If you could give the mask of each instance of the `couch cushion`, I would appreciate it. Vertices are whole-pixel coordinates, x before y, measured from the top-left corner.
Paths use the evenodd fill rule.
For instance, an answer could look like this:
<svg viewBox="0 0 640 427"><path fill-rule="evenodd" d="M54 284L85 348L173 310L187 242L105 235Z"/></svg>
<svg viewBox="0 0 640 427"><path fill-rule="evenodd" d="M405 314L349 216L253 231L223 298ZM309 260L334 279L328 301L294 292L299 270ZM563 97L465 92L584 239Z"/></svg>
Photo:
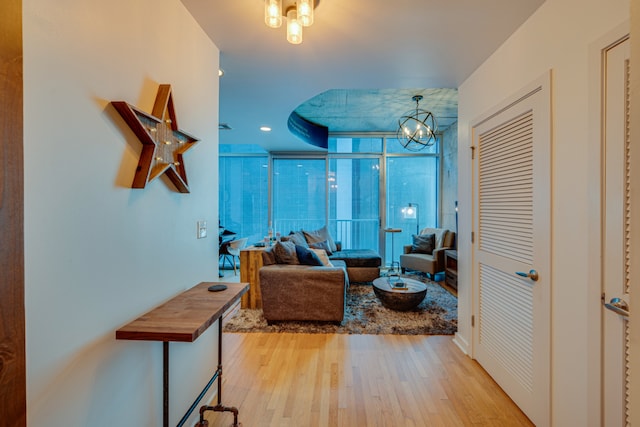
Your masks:
<svg viewBox="0 0 640 427"><path fill-rule="evenodd" d="M302 231L291 231L289 235L280 237L282 241L292 241L295 245L299 245L304 247L308 247L308 244Z"/></svg>
<svg viewBox="0 0 640 427"><path fill-rule="evenodd" d="M382 262L380 255L373 250L367 249L347 249L334 253L328 258L331 260L342 260L346 263L347 267L379 267Z"/></svg>
<svg viewBox="0 0 640 427"><path fill-rule="evenodd" d="M272 250L274 254L275 258L277 264L300 264L296 254L295 243L288 241L285 242L277 242Z"/></svg>
<svg viewBox="0 0 640 427"><path fill-rule="evenodd" d="M309 248L318 249L323 249L327 254L328 255L333 255L331 254L335 251L332 251L327 240L323 240L325 241L311 243L309 244Z"/></svg>
<svg viewBox="0 0 640 427"><path fill-rule="evenodd" d="M271 265L276 264L276 262L275 255L273 251L273 247L267 247L262 251L262 255L263 265L268 266L266 265Z"/></svg>
<svg viewBox="0 0 640 427"><path fill-rule="evenodd" d="M337 247L326 226L314 231L301 230L308 244L325 241L326 240L328 242L330 250L333 252L337 252Z"/></svg>
<svg viewBox="0 0 640 427"><path fill-rule="evenodd" d="M424 228L420 231L419 235L431 234L431 233L435 234L435 249L442 248L445 242L447 234L449 233L448 229L440 228L431 228L427 227L429 228Z"/></svg>
<svg viewBox="0 0 640 427"><path fill-rule="evenodd" d="M411 249L411 253L415 253L432 254L435 247L435 236L434 232L429 234L417 235L413 235L413 243Z"/></svg>
<svg viewBox="0 0 640 427"><path fill-rule="evenodd" d="M299 263L303 265L321 266L325 265L314 251L308 248L304 247L300 245L295 245L296 254L298 259Z"/></svg>
<svg viewBox="0 0 640 427"><path fill-rule="evenodd" d="M329 258L325 250L321 249L316 249L310 248L318 257L321 261L324 266L334 267L332 266L334 266L329 259Z"/></svg>

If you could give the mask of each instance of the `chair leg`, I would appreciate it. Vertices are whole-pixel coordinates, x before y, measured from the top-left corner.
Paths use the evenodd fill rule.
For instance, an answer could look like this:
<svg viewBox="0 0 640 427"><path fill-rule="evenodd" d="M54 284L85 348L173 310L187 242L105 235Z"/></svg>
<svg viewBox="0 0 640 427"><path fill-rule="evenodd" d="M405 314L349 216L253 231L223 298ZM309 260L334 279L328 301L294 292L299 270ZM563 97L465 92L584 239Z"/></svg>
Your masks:
<svg viewBox="0 0 640 427"><path fill-rule="evenodd" d="M237 274L236 269L236 263L235 256L230 257L232 258L233 269L234 271L234 276L238 275Z"/></svg>

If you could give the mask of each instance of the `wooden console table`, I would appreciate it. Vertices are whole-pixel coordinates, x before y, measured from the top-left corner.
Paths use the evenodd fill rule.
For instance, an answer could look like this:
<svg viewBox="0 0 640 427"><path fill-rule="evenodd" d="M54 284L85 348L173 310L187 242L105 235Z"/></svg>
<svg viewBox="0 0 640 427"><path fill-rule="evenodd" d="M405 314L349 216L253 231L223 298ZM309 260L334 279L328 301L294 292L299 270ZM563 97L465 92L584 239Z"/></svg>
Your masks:
<svg viewBox="0 0 640 427"><path fill-rule="evenodd" d="M259 270L263 266L262 253L266 248L262 247L250 246L240 250L240 281L250 283L250 290L242 297L241 304L241 308L252 308L250 309L262 308L262 304L260 287Z"/></svg>
<svg viewBox="0 0 640 427"><path fill-rule="evenodd" d="M127 340L163 341L163 426L168 427L169 423L169 342L193 342L211 326L214 322L218 321L218 364L217 369L210 380L179 423L182 427L215 380L218 379L218 405L214 407L204 407L200 409L202 419L203 410L228 411L234 412L234 425L237 425L237 409L222 407L221 402L222 368L222 326L221 317L225 311L235 303L249 288L248 283L234 283L202 282L150 311L116 331L116 339ZM208 286L222 284L227 286L226 290L215 292L208 291Z"/></svg>

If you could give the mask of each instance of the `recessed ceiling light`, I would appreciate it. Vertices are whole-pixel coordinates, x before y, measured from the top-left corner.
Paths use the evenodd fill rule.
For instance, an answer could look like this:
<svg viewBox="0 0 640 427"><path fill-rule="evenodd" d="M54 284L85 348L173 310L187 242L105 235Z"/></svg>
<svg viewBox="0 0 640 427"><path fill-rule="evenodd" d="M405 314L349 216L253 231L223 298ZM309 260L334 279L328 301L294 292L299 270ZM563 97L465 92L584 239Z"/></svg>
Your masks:
<svg viewBox="0 0 640 427"><path fill-rule="evenodd" d="M261 126L260 129L261 131L266 132L270 132L272 130L271 127L265 126Z"/></svg>

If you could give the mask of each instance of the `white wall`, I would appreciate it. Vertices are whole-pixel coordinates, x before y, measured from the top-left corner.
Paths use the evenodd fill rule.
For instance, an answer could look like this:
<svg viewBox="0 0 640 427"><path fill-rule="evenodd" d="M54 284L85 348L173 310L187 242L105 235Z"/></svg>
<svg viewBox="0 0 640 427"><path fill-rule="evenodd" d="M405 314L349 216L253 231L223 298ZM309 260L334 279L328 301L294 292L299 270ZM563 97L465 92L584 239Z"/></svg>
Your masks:
<svg viewBox="0 0 640 427"><path fill-rule="evenodd" d="M24 0L24 113L26 318L28 421L30 425L73 426L160 426L162 411L162 344L149 342L115 341L115 330L167 299L200 282L217 280L217 194L218 50L178 0L61 0ZM184 156L191 194L179 194L165 179L156 179L144 189L130 189L141 145L108 102L122 99L150 113L159 83L171 83L179 127L202 140ZM210 377L215 366L217 328L211 328L194 344L171 344L171 425L175 425ZM208 221L209 238L196 240L196 220Z"/></svg>
<svg viewBox="0 0 640 427"><path fill-rule="evenodd" d="M534 15L459 88L459 168L460 226L461 238L459 244L459 329L457 341L464 346L471 342L470 312L472 299L470 258L471 194L470 123L475 119L549 70L553 70L552 95L553 125L552 167L552 357L552 425L586 425L589 406L598 402L588 402L588 350L590 338L586 327L589 301L594 296L587 294L589 229L587 218L590 196L588 159L590 82L589 57L591 44L629 18L629 0L547 0Z"/></svg>

